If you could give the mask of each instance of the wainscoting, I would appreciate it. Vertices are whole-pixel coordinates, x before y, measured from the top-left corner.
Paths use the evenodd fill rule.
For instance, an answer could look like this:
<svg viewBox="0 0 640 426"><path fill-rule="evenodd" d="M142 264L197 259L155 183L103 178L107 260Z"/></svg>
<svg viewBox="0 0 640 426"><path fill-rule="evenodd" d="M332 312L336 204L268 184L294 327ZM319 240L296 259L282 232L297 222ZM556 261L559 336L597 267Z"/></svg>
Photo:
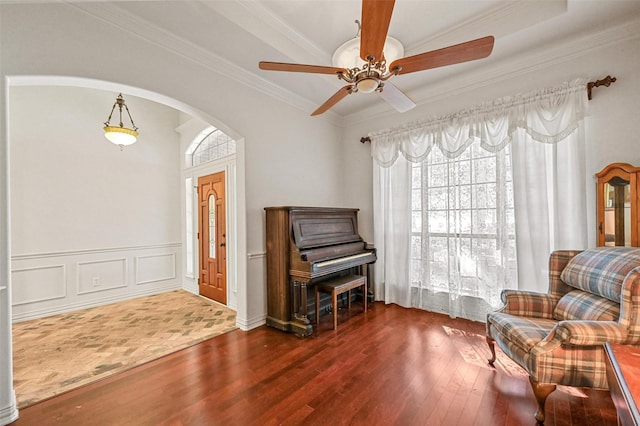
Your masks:
<svg viewBox="0 0 640 426"><path fill-rule="evenodd" d="M181 243L169 243L157 245L95 249L72 251L17 255L12 257L11 269L12 285L12 318L14 322L37 318L129 299L134 297L155 294L180 288L180 263Z"/></svg>

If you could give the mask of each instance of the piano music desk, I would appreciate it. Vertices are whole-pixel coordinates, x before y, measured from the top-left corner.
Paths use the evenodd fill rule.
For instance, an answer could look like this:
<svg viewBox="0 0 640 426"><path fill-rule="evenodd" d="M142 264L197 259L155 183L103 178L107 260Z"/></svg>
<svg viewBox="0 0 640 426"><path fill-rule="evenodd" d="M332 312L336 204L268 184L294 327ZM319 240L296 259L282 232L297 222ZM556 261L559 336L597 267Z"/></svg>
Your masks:
<svg viewBox="0 0 640 426"><path fill-rule="evenodd" d="M349 292L348 297L348 307L350 310L351 302L351 290L363 286L363 300L364 312L367 312L367 280L366 276L350 274L352 275L341 276L322 282L317 283L315 286L315 298L316 324L319 324L320 310L320 292L331 294L332 298L333 330L337 329L337 314L338 309L337 296L345 292Z"/></svg>

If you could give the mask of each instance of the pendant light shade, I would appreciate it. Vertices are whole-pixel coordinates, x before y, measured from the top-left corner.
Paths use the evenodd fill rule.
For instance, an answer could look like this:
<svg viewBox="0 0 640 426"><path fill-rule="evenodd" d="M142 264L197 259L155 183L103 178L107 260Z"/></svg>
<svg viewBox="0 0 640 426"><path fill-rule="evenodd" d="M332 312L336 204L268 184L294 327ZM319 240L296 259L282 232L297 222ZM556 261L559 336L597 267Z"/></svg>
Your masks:
<svg viewBox="0 0 640 426"><path fill-rule="evenodd" d="M105 127L103 129L105 133L105 137L111 142L121 147L128 146L135 143L139 134L126 104L121 94L119 94L113 106L107 121L104 123ZM119 126L110 125L111 118L116 107L117 106L119 110ZM124 126L122 117L123 107L125 109L131 124L130 128Z"/></svg>

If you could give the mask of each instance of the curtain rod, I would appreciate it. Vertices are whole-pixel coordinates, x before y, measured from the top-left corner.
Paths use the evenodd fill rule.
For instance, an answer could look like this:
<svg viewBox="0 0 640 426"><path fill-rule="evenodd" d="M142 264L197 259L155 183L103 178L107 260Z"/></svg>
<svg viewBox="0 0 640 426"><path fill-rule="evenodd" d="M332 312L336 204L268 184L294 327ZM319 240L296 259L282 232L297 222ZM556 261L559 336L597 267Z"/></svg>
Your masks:
<svg viewBox="0 0 640 426"><path fill-rule="evenodd" d="M592 88L603 86L608 87L613 83L617 81L617 77L612 77L609 75L604 78L604 79L588 82L586 87L587 89L588 100L592 100ZM367 142L371 143L371 138L367 136L360 138L360 142L364 144Z"/></svg>

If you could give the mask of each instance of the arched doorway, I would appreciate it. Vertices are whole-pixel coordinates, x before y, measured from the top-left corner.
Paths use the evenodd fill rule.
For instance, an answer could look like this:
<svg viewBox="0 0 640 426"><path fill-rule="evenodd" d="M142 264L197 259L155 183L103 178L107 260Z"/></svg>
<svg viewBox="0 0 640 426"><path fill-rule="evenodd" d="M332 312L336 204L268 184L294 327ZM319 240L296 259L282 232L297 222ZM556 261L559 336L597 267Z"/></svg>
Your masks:
<svg viewBox="0 0 640 426"><path fill-rule="evenodd" d="M0 283L0 310L3 314L0 329L0 420L10 422L17 416L15 397L13 390L11 328L12 319L11 292L11 257L10 238L11 218L9 206L8 184L0 188L0 198L3 206L0 215L0 238L2 244L0 251L2 270L2 283L8 283L4 287ZM204 114L174 99L141 89L109 82L77 78L42 76L9 77L3 101L8 115L12 114L9 96L12 87L23 86L61 86L80 87L117 92L123 92L166 105L223 128L223 124L215 123L215 119ZM232 201L234 213L238 218L234 225L236 233L236 242L233 253L233 273L237 284L235 288L238 302L235 308L239 324L246 323L246 242L244 190L244 158L243 139L229 128L224 131L234 135L240 148L238 152L238 160L234 169L235 191ZM8 168L10 151L7 146L10 142L10 135L7 126L3 126L5 130L4 139L7 143L0 152L1 167L5 184L9 178Z"/></svg>

